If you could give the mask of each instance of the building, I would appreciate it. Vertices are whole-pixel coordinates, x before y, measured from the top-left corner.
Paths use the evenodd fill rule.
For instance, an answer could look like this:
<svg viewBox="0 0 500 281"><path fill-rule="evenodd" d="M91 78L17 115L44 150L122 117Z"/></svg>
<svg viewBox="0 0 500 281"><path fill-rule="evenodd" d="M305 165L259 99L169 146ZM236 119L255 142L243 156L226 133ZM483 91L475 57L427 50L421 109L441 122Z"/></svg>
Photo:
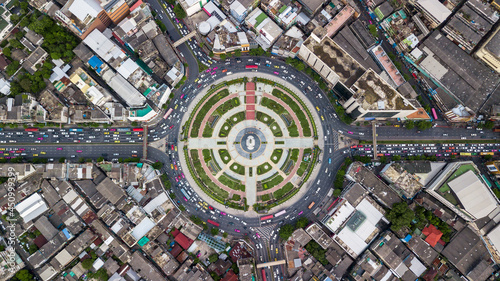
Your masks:
<svg viewBox="0 0 500 281"><path fill-rule="evenodd" d="M466 227L456 235L444 249L441 254L447 258L449 262L457 268L459 272L466 276L472 272L478 266L482 268L482 272L490 271L490 275L493 271L491 265L486 264L486 268L483 267L482 262L490 259L491 257L482 239L470 227ZM486 278L480 279L468 277L471 280L486 280Z"/></svg>
<svg viewBox="0 0 500 281"><path fill-rule="evenodd" d="M121 0L100 0L101 4L100 3L101 6L113 23L113 24L117 24L121 22L130 12L130 7L127 2L129 1Z"/></svg>
<svg viewBox="0 0 500 281"><path fill-rule="evenodd" d="M422 230L422 234L426 236L425 242L427 242L430 246L434 247L438 242L443 234L442 232L437 229L434 225L431 224L427 226Z"/></svg>
<svg viewBox="0 0 500 281"><path fill-rule="evenodd" d="M37 47L22 63L23 68L25 69L32 75L37 71L39 66L43 64L44 60L48 57L48 53L42 48L41 47Z"/></svg>
<svg viewBox="0 0 500 281"><path fill-rule="evenodd" d="M443 204L452 210L466 221L474 221L487 216L499 207L497 200L490 189L484 184L479 171L473 162L469 161L448 163L446 167L438 174L426 188L426 192L438 200Z"/></svg>
<svg viewBox="0 0 500 281"><path fill-rule="evenodd" d="M410 251L394 233L388 231L381 235L379 239L372 244L370 248L384 263L388 267L389 267L394 275L404 281L411 281L415 280L427 270L425 265L421 263L414 253Z"/></svg>
<svg viewBox="0 0 500 281"><path fill-rule="evenodd" d="M314 224L309 225L305 230L311 237L314 240L324 249L327 249L333 242L332 238L329 237L322 229L317 223L312 223Z"/></svg>
<svg viewBox="0 0 500 281"><path fill-rule="evenodd" d="M59 20L78 36L83 39L95 29L102 31L112 23L112 22L105 10L104 11L99 0L69 0L60 10L55 12L55 17Z"/></svg>
<svg viewBox="0 0 500 281"><path fill-rule="evenodd" d="M182 8L183 8L187 15L189 17L202 10L203 6L207 4L210 1L206 0L181 0L179 2Z"/></svg>
<svg viewBox="0 0 500 281"><path fill-rule="evenodd" d="M358 259L355 265L354 265L350 274L356 281L374 280L375 281L393 281L397 280L390 270L382 263L378 259L371 251L368 250L363 253L363 256Z"/></svg>
<svg viewBox="0 0 500 281"><path fill-rule="evenodd" d="M374 13L377 17L379 21L381 21L392 13L394 10L389 2L384 2L373 10Z"/></svg>
<svg viewBox="0 0 500 281"><path fill-rule="evenodd" d="M470 54L479 42L489 31L499 18L498 14L493 7L487 3L483 3L478 0L469 0L454 14L450 20L442 30L444 34L448 35L450 39L460 46L465 51Z"/></svg>
<svg viewBox="0 0 500 281"><path fill-rule="evenodd" d="M383 179L385 179L394 190L404 198L411 199L423 188L423 185L418 181L418 177L412 174L407 171L400 165L396 163L390 163L385 166L380 173Z"/></svg>
<svg viewBox="0 0 500 281"><path fill-rule="evenodd" d="M303 7L307 12L309 15L313 15L320 10L324 1L320 0L298 0L299 3L303 5Z"/></svg>
<svg viewBox="0 0 500 281"><path fill-rule="evenodd" d="M304 40L304 35L301 30L294 26L293 26L278 39L271 49L271 53L278 56L295 58Z"/></svg>
<svg viewBox="0 0 500 281"><path fill-rule="evenodd" d="M325 27L326 31L326 36L331 37L337 33L354 15L355 11L350 5L346 5Z"/></svg>
<svg viewBox="0 0 500 281"><path fill-rule="evenodd" d="M264 50L268 50L282 33L283 31L279 26L264 13L261 9L257 8L249 14L245 20L245 22L256 34L255 40Z"/></svg>
<svg viewBox="0 0 500 281"><path fill-rule="evenodd" d="M500 225L497 225L495 228L490 231L487 235L482 238L486 240L487 240L494 250L495 254L493 256L495 261L498 263L500 255Z"/></svg>
<svg viewBox="0 0 500 281"><path fill-rule="evenodd" d="M471 169L463 174L448 182L448 185L457 197L463 207L469 214L478 219L486 216L496 209L499 205L495 197L490 190Z"/></svg>
<svg viewBox="0 0 500 281"><path fill-rule="evenodd" d="M370 54L374 57L375 60L379 65L389 75L391 84L395 88L397 88L406 82L399 71L395 66L393 62L386 53L382 46L378 45L370 50Z"/></svg>
<svg viewBox="0 0 500 281"><path fill-rule="evenodd" d="M16 211L17 211L25 223L29 223L29 222L45 212L45 211L49 209L42 197L38 193L34 193L21 202L15 206Z"/></svg>
<svg viewBox="0 0 500 281"><path fill-rule="evenodd" d="M493 175L497 178L500 178L500 161L490 161L485 163L487 170L488 168L489 173Z"/></svg>
<svg viewBox="0 0 500 281"><path fill-rule="evenodd" d="M475 55L488 66L494 70L498 73L500 73L500 27L498 27L485 42L477 51Z"/></svg>
<svg viewBox="0 0 500 281"><path fill-rule="evenodd" d="M261 0L261 8L281 27L286 30L296 23L298 14L300 13L301 7L297 7L292 4L294 3L288 2L283 2L280 0Z"/></svg>
<svg viewBox="0 0 500 281"><path fill-rule="evenodd" d="M230 15L235 18L238 22L242 23L248 14L249 10L249 9L243 5L237 0L234 0L230 5ZM250 5L250 12L252 7Z"/></svg>
<svg viewBox="0 0 500 281"><path fill-rule="evenodd" d="M200 233L198 236L198 239L207 243L209 247L213 249L218 253L220 253L224 251L226 247L226 244L222 241L221 240L216 238L216 237L211 236L204 233Z"/></svg>
<svg viewBox="0 0 500 281"><path fill-rule="evenodd" d="M436 93L433 97L444 114L447 119L452 122L466 122L471 120L475 115L482 105L494 91L499 82L498 75L494 73L487 67L478 62L461 49L439 31L435 31L422 43L421 47L415 48L414 51L420 49L423 55L418 62L418 67L424 74L429 76L433 83L437 85Z"/></svg>
<svg viewBox="0 0 500 281"><path fill-rule="evenodd" d="M431 24L431 28L435 28L443 22L451 15L451 11L444 5L437 0L414 0L410 2L420 11L421 11L424 16Z"/></svg>
<svg viewBox="0 0 500 281"><path fill-rule="evenodd" d="M366 250L373 239L379 234L380 230L379 225L389 222L384 218L385 210L368 196L368 191L358 184L354 184L348 190L344 192L337 204L334 207L332 212L321 221L328 229L334 233L333 240L351 256L355 259Z"/></svg>

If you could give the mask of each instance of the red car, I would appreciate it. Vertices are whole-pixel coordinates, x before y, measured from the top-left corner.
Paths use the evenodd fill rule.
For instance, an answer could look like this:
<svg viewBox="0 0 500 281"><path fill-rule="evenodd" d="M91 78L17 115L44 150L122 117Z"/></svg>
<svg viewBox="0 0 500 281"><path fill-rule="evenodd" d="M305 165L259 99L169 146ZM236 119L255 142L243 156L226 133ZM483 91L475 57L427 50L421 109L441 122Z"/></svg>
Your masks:
<svg viewBox="0 0 500 281"><path fill-rule="evenodd" d="M174 150L174 145L172 143L171 148L171 150Z"/></svg>
<svg viewBox="0 0 500 281"><path fill-rule="evenodd" d="M168 128L172 129L174 126L175 125L172 125Z"/></svg>
<svg viewBox="0 0 500 281"><path fill-rule="evenodd" d="M57 150L63 150L63 148L62 147L58 147Z"/></svg>
<svg viewBox="0 0 500 281"><path fill-rule="evenodd" d="M214 210L215 209L211 206L208 206L210 210Z"/></svg>

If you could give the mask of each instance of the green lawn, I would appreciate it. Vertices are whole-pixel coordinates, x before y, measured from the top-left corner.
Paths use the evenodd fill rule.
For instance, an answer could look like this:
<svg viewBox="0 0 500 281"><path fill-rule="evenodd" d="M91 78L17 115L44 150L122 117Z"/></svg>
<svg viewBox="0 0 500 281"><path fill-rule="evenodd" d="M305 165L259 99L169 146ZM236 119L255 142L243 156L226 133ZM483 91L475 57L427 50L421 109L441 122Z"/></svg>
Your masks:
<svg viewBox="0 0 500 281"><path fill-rule="evenodd" d="M245 167L235 162L234 161L231 165L230 169L235 172L241 175L245 175Z"/></svg>
<svg viewBox="0 0 500 281"><path fill-rule="evenodd" d="M202 152L204 159L204 160L206 163L212 159L211 150L207 149L203 149Z"/></svg>
<svg viewBox="0 0 500 281"><path fill-rule="evenodd" d="M296 162L298 161L299 151L299 149L295 148L296 149L292 149L290 159Z"/></svg>
<svg viewBox="0 0 500 281"><path fill-rule="evenodd" d="M205 117L211 108L220 100L225 97L229 95L229 91L226 89L220 91L216 94L209 98L207 102L202 106L198 113L195 117L192 124L190 135L192 137L197 137L198 135L199 130L204 117ZM204 100L205 99L202 99L193 112L197 111L196 110L199 106Z"/></svg>
<svg viewBox="0 0 500 281"><path fill-rule="evenodd" d="M226 174L222 174L218 179L221 183L230 188L234 190L240 190L245 191L245 185L241 184L241 182L237 180L232 178L228 175Z"/></svg>
<svg viewBox="0 0 500 281"><path fill-rule="evenodd" d="M276 164L278 163L283 153L283 150L281 149L275 149L272 154L271 157L271 161L275 163ZM275 158L276 156L276 160Z"/></svg>
<svg viewBox="0 0 500 281"><path fill-rule="evenodd" d="M231 159L231 157L229 153L226 149L221 149L218 151L222 161L223 161L224 164L227 164ZM226 158L227 156L227 160Z"/></svg>
<svg viewBox="0 0 500 281"><path fill-rule="evenodd" d="M294 188L293 184L289 182L290 183L285 184L281 189L277 190L273 193L274 198L278 200L284 196Z"/></svg>
<svg viewBox="0 0 500 281"><path fill-rule="evenodd" d="M297 170L297 174L300 176L302 176L307 168L308 166L309 165L305 162L301 162L299 169Z"/></svg>
<svg viewBox="0 0 500 281"><path fill-rule="evenodd" d="M200 187L205 188L205 192L221 201L222 201L228 198L229 194L228 192L218 187L209 177L205 172L201 164L200 160L198 156L198 151L194 149L190 150L190 154L194 168L196 172L197 176L195 179ZM187 157L187 152L186 155Z"/></svg>
<svg viewBox="0 0 500 281"><path fill-rule="evenodd" d="M278 173L277 172L274 176L262 182L263 189L265 190L270 189L282 182L285 179Z"/></svg>
<svg viewBox="0 0 500 281"><path fill-rule="evenodd" d="M238 112L227 119L226 121L222 126L219 132L219 137L226 137L233 126L238 123L244 120L245 118L245 113L243 112Z"/></svg>
<svg viewBox="0 0 500 281"><path fill-rule="evenodd" d="M259 122L260 121L269 126L270 124L274 122L274 119L270 117L270 116L262 112L257 111L256 114L256 118Z"/></svg>
<svg viewBox="0 0 500 281"><path fill-rule="evenodd" d="M270 125L269 126L272 132L275 137L282 137L283 135L283 134L278 123L276 122L274 122Z"/></svg>
<svg viewBox="0 0 500 281"><path fill-rule="evenodd" d="M267 162L266 162L262 164L257 167L257 175L261 175L264 174L272 169L272 166Z"/></svg>
<svg viewBox="0 0 500 281"><path fill-rule="evenodd" d="M311 132L310 125L308 121L308 119L302 108L289 96L281 91L274 89L272 93L272 95L277 97L284 101L293 111L294 113L297 117L301 125L303 130L304 136L309 137L311 136Z"/></svg>

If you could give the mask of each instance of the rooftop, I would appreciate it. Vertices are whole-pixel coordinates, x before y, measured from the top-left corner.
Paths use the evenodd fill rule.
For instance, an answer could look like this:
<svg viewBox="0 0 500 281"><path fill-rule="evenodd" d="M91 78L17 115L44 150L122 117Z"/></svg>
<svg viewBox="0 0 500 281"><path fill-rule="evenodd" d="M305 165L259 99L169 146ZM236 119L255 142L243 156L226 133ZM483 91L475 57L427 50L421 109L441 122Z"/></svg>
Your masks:
<svg viewBox="0 0 500 281"><path fill-rule="evenodd" d="M304 230L324 249L327 249L329 246L333 241L321 228L317 223L313 223Z"/></svg>
<svg viewBox="0 0 500 281"><path fill-rule="evenodd" d="M394 83L398 87L404 83L405 81L402 76L398 69L395 66L393 62L386 53L382 46L380 45L372 49L371 51L377 61L381 64L384 69L389 75Z"/></svg>
<svg viewBox="0 0 500 281"><path fill-rule="evenodd" d="M488 96L499 83L498 75L494 74L491 70L474 59L438 31L434 31L423 43L422 49L428 56L419 65L443 86L447 89L448 94L455 98L456 102L468 107L473 111L476 112Z"/></svg>
<svg viewBox="0 0 500 281"><path fill-rule="evenodd" d="M480 236L476 234L473 230L468 227L466 227L457 234L445 248L442 253L462 274L466 274L470 272L479 261L484 258L489 258L489 254Z"/></svg>
<svg viewBox="0 0 500 281"><path fill-rule="evenodd" d="M325 26L326 32L326 36L330 37L334 35L354 14L355 12L353 8L349 5L347 5Z"/></svg>
<svg viewBox="0 0 500 281"><path fill-rule="evenodd" d="M346 176L349 180L351 180L360 184L364 187L380 202L387 207L391 207L395 203L397 203L401 201L399 196L388 186L371 171L365 167L363 165L361 162L354 162L348 169Z"/></svg>
<svg viewBox="0 0 500 281"><path fill-rule="evenodd" d="M416 2L422 7L430 14L440 23L444 22L451 14L451 11L445 6L437 0L417 0Z"/></svg>
<svg viewBox="0 0 500 281"><path fill-rule="evenodd" d="M415 110L417 109L396 90L376 73L372 69L368 69L362 76L357 79L352 88L356 91L354 97L364 110Z"/></svg>
<svg viewBox="0 0 500 281"><path fill-rule="evenodd" d="M418 181L418 177L408 172L400 165L396 163L391 163L386 165L380 173L393 187L397 188L396 192L401 191L403 196L409 199L413 198L424 186Z"/></svg>
<svg viewBox="0 0 500 281"><path fill-rule="evenodd" d="M498 203L495 199L490 191L472 170L468 171L449 182L448 185L458 198L466 211L473 215L477 219L484 217L491 213L498 205Z"/></svg>
<svg viewBox="0 0 500 281"><path fill-rule="evenodd" d="M311 51L324 63L334 71L338 75L341 82L347 85L352 85L358 78L362 76L365 70L361 65L346 52L334 42L331 38L327 37L323 38L320 42L318 42L310 36L304 43L303 46L307 47Z"/></svg>

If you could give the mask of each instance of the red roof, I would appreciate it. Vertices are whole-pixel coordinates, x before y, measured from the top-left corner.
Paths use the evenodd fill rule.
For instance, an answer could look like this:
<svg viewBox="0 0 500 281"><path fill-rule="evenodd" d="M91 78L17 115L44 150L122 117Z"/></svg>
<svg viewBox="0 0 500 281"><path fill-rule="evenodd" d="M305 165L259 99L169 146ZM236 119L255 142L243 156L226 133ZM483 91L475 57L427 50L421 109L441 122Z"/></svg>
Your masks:
<svg viewBox="0 0 500 281"><path fill-rule="evenodd" d="M137 1L130 9L130 11L132 11L138 7L142 4L143 4L143 1L141 0Z"/></svg>
<svg viewBox="0 0 500 281"><path fill-rule="evenodd" d="M175 257L176 257L183 251L181 247L177 244L175 244L172 248L172 249L170 253Z"/></svg>
<svg viewBox="0 0 500 281"><path fill-rule="evenodd" d="M223 281L238 281L238 276L234 273L232 269L230 270L229 270L225 276L220 280Z"/></svg>
<svg viewBox="0 0 500 281"><path fill-rule="evenodd" d="M443 235L441 231L438 230L435 226L431 224L427 227L425 227L422 231L422 235L423 233L426 237L427 236L425 240L427 243L433 247L437 244L441 237Z"/></svg>
<svg viewBox="0 0 500 281"><path fill-rule="evenodd" d="M175 230L171 231L171 235L175 238L180 232L178 229L173 229Z"/></svg>
<svg viewBox="0 0 500 281"><path fill-rule="evenodd" d="M182 233L179 233L175 238L174 240L184 249L186 250L190 247L193 242L193 240L187 237Z"/></svg>

